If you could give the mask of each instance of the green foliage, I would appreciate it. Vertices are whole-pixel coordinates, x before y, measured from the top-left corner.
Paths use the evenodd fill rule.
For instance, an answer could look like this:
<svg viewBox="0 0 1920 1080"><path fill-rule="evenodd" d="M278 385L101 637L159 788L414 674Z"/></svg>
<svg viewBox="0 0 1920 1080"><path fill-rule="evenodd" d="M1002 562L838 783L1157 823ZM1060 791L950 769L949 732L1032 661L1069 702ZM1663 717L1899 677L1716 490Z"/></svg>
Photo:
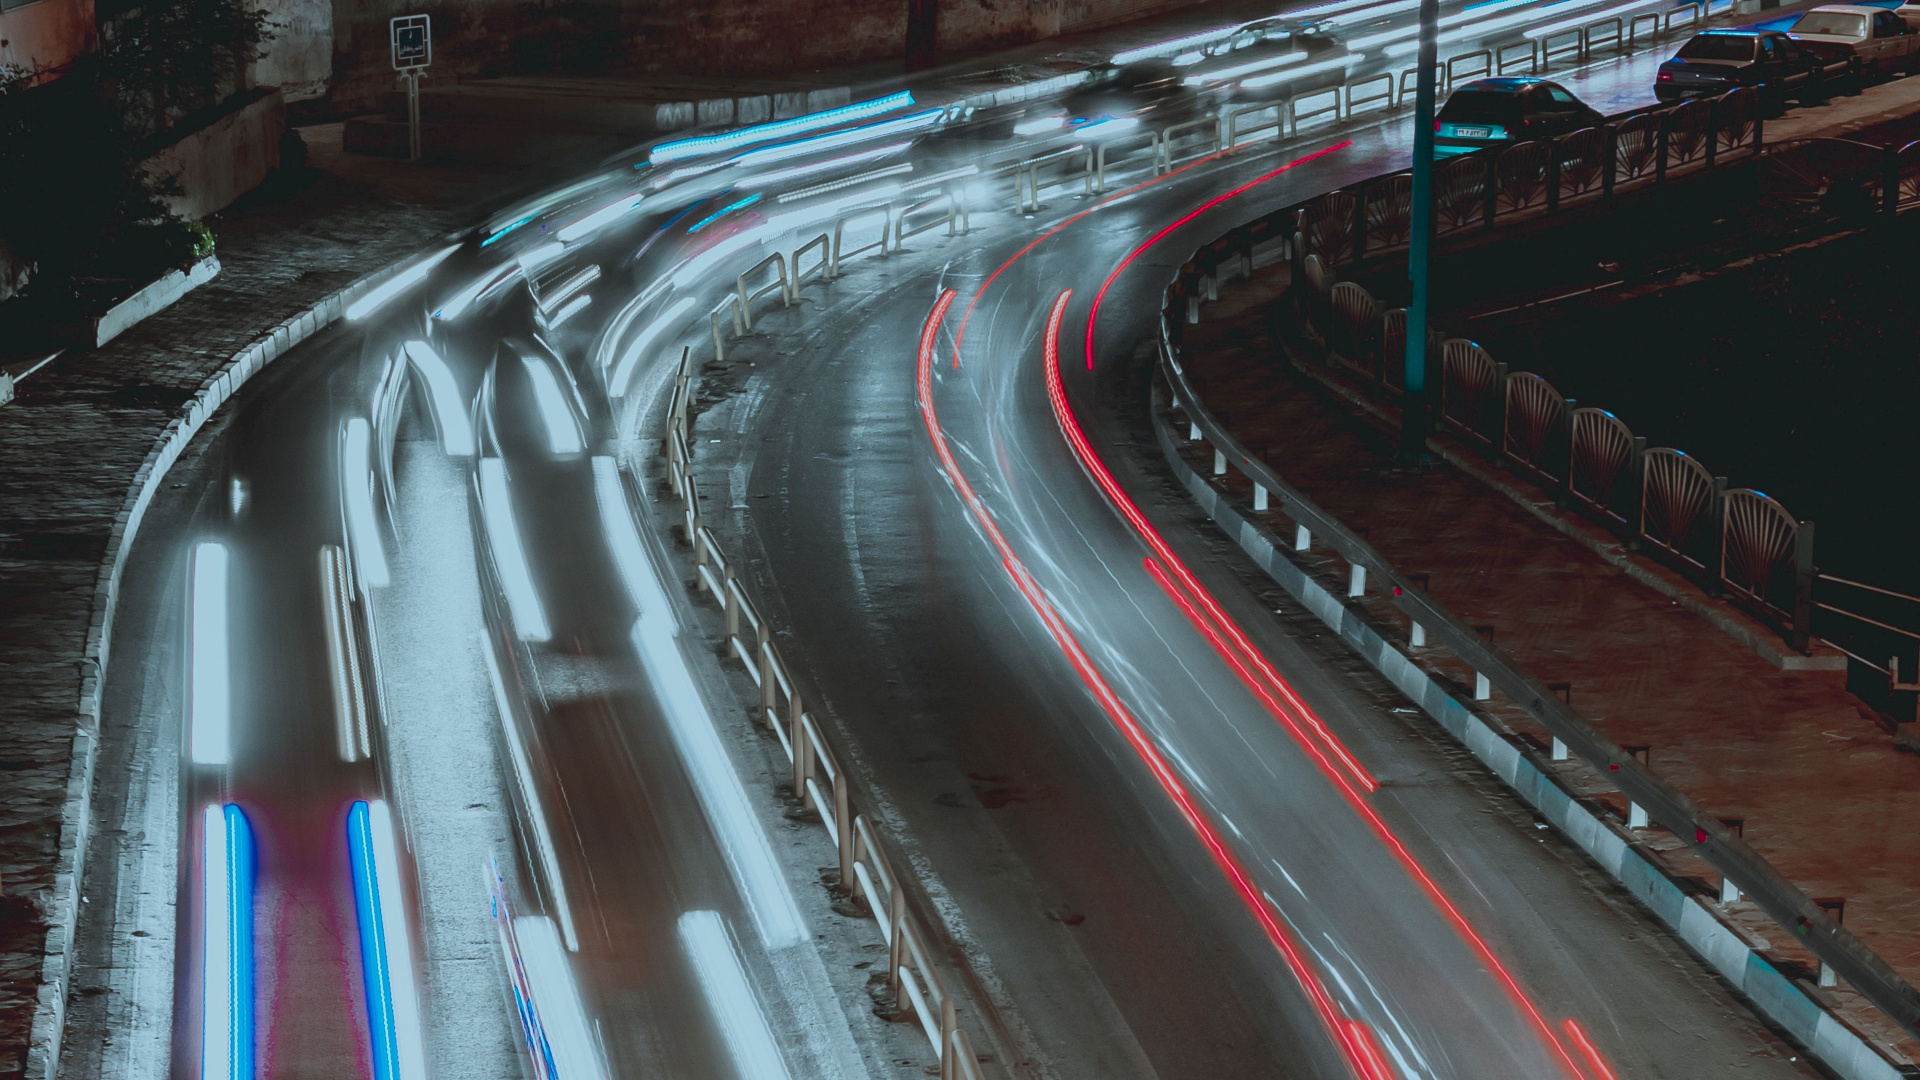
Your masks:
<svg viewBox="0 0 1920 1080"><path fill-rule="evenodd" d="M215 105L243 87L246 65L259 54L259 46L271 38L274 26L265 13L244 0L152 0L101 23L102 76L120 103L123 127L134 137L150 135L169 127L187 114Z"/></svg>

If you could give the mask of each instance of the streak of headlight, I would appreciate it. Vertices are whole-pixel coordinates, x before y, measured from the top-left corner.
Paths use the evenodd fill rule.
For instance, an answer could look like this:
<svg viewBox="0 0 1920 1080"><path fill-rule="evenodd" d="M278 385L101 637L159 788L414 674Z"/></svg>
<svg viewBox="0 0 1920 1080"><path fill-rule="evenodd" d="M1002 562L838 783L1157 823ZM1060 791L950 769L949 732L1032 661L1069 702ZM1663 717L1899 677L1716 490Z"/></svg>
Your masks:
<svg viewBox="0 0 1920 1080"><path fill-rule="evenodd" d="M392 815L383 799L356 801L349 810L347 828L373 1069L376 1080L424 1080L426 1075L420 1009L397 855L397 835Z"/></svg>
<svg viewBox="0 0 1920 1080"><path fill-rule="evenodd" d="M1379 4L1346 2L1324 6L1326 15L1351 13L1352 19L1335 18L1331 20L1337 25L1347 23L1371 23L1390 16L1417 10L1421 0L1397 0L1397 2ZM1298 14L1305 15L1318 9L1308 9Z"/></svg>
<svg viewBox="0 0 1920 1080"><path fill-rule="evenodd" d="M480 645L488 670L503 734L514 769L515 779L530 817L537 851L548 890L553 898L568 951L577 951L578 943L568 898L549 824L535 782L530 761L512 720L511 707L491 643L482 631Z"/></svg>
<svg viewBox="0 0 1920 1080"><path fill-rule="evenodd" d="M1111 57L1111 64L1124 65L1141 60L1183 52L1192 47L1200 46L1229 35L1239 29L1239 23L1135 48L1118 53Z"/></svg>
<svg viewBox="0 0 1920 1080"><path fill-rule="evenodd" d="M664 143L650 150L648 164L660 164L708 154L721 153L758 142L794 136L839 124L866 119L913 104L914 99L910 91L901 91L887 96L790 119L741 129L716 135Z"/></svg>
<svg viewBox="0 0 1920 1080"><path fill-rule="evenodd" d="M522 962L547 1041L553 1055L553 1076L562 1080L603 1080L608 1075L593 1035L579 991L551 920L542 916L518 916L514 921L514 933L521 947Z"/></svg>
<svg viewBox="0 0 1920 1080"><path fill-rule="evenodd" d="M527 214L519 219L499 228L484 239L479 246L484 248L503 238L519 228L533 221L538 214Z"/></svg>
<svg viewBox="0 0 1920 1080"><path fill-rule="evenodd" d="M1057 114L1016 123L1014 127L1015 134L1024 136L1029 135L1034 135L1058 130L1066 124L1067 119L1064 114Z"/></svg>
<svg viewBox="0 0 1920 1080"><path fill-rule="evenodd" d="M202 818L203 898L202 1019L201 1080L252 1080L254 1069L254 848L248 820L237 805L208 805Z"/></svg>
<svg viewBox="0 0 1920 1080"><path fill-rule="evenodd" d="M517 262L524 273L530 274L565 254L567 249L563 243L555 241L526 250L517 256Z"/></svg>
<svg viewBox="0 0 1920 1080"><path fill-rule="evenodd" d="M933 109L892 120L747 152L733 159L737 166L750 169L801 156L912 132L932 125L944 115L944 109Z"/></svg>
<svg viewBox="0 0 1920 1080"><path fill-rule="evenodd" d="M608 392L610 397L622 397L636 365L659 337L673 327L696 303L691 297L682 297L638 334L618 360L608 384Z"/></svg>
<svg viewBox="0 0 1920 1080"><path fill-rule="evenodd" d="M511 279L520 275L522 271L517 262L511 262L481 275L440 305L433 313L434 318L443 321L450 321L457 318L480 297L503 285Z"/></svg>
<svg viewBox="0 0 1920 1080"><path fill-rule="evenodd" d="M1199 85L1204 83L1231 80L1248 74L1305 60L1308 54L1302 52L1294 52L1242 63L1216 71L1198 73L1187 77L1183 80L1186 85Z"/></svg>
<svg viewBox="0 0 1920 1080"><path fill-rule="evenodd" d="M1134 117L1113 117L1086 125L1078 129L1075 134L1075 138L1111 138L1123 135L1138 128L1140 121Z"/></svg>
<svg viewBox="0 0 1920 1080"><path fill-rule="evenodd" d="M536 304L542 312L550 312L569 297L597 281L601 275L601 267L597 264L589 264L550 289L543 289L540 295L536 297Z"/></svg>
<svg viewBox="0 0 1920 1080"><path fill-rule="evenodd" d="M894 182L861 189L830 201L805 205L770 218L766 222L768 230L775 235L800 229L808 225L835 217L848 209L868 204L879 204L872 207L877 210L887 201L902 191L902 185Z"/></svg>
<svg viewBox="0 0 1920 1080"><path fill-rule="evenodd" d="M450 367L427 342L411 339L405 346L406 355L425 380L430 401L442 440L444 452L450 456L467 457L474 453L475 446L468 409Z"/></svg>
<svg viewBox="0 0 1920 1080"><path fill-rule="evenodd" d="M372 438L370 423L365 418L351 418L346 424L342 440L341 471L342 497L347 520L352 562L362 586L385 587L390 579L378 526L372 494Z"/></svg>
<svg viewBox="0 0 1920 1080"><path fill-rule="evenodd" d="M568 303L546 323L546 329L551 330L556 329L571 318L591 305L592 300L591 296L581 295Z"/></svg>
<svg viewBox="0 0 1920 1080"><path fill-rule="evenodd" d="M644 587L642 583L650 573L640 538L631 516L615 461L611 457L597 456L592 459L596 498L603 528L616 565L636 606L640 603Z"/></svg>
<svg viewBox="0 0 1920 1080"><path fill-rule="evenodd" d="M742 178L737 185L741 187L762 187L775 185L787 181L903 152L910 147L910 143L902 142L835 158Z"/></svg>
<svg viewBox="0 0 1920 1080"><path fill-rule="evenodd" d="M523 356L522 361L531 383L535 400L548 436L549 448L554 455L567 455L580 453L584 446L578 424L550 366L540 358Z"/></svg>
<svg viewBox="0 0 1920 1080"><path fill-rule="evenodd" d="M745 198L727 205L701 219L688 229L689 235L699 232L703 228L729 213L751 206L764 197L764 193L756 193Z"/></svg>
<svg viewBox="0 0 1920 1080"><path fill-rule="evenodd" d="M400 271L349 306L345 317L352 322L368 317L405 290L420 282L441 262L458 250L461 245L453 245L416 261L405 269Z"/></svg>
<svg viewBox="0 0 1920 1080"><path fill-rule="evenodd" d="M641 193L631 193L575 222L560 229L557 234L562 243L572 243L590 235L610 225L641 205L645 198Z"/></svg>
<svg viewBox="0 0 1920 1080"><path fill-rule="evenodd" d="M1242 80L1240 84L1243 89L1255 89L1280 83L1289 82L1330 71L1350 68L1365 59L1365 53L1356 53L1303 67Z"/></svg>
<svg viewBox="0 0 1920 1080"><path fill-rule="evenodd" d="M781 203L795 202L881 179L913 172L912 162L904 162L847 177L781 193L776 200ZM971 166L964 170L953 170L941 177L964 174L971 175L978 172L978 166ZM919 179L906 186L915 187L934 182L933 177Z"/></svg>
<svg viewBox="0 0 1920 1080"><path fill-rule="evenodd" d="M226 764L230 761L231 687L228 599L229 550L221 543L207 542L196 545L190 569L189 600L190 649L189 704L192 761L201 764Z"/></svg>
<svg viewBox="0 0 1920 1080"><path fill-rule="evenodd" d="M768 231L763 225L749 228L727 237L677 266L668 277L675 288L688 288L699 284L706 276L710 269L741 251L761 242L761 238Z"/></svg>
<svg viewBox="0 0 1920 1080"><path fill-rule="evenodd" d="M545 642L551 633L530 569L517 527L503 462L494 456L480 459L478 470L483 519L494 558L494 562L517 634L524 641Z"/></svg>
<svg viewBox="0 0 1920 1080"><path fill-rule="evenodd" d="M768 950L795 945L808 936L803 919L727 753L677 643L678 628L667 600L655 577L648 575L641 583L645 594L640 602L640 615L632 631L632 641L660 697L671 732L743 898Z"/></svg>
<svg viewBox="0 0 1920 1080"><path fill-rule="evenodd" d="M677 922L680 940L697 974L708 1005L722 1031L738 1075L744 1080L788 1080L789 1074L766 1019L748 981L726 927L717 911L686 911Z"/></svg>
<svg viewBox="0 0 1920 1080"><path fill-rule="evenodd" d="M1562 0L1562 2L1525 10L1499 18L1469 23L1438 37L1438 44L1445 44L1478 37L1534 21L1544 15L1594 6L1592 0ZM1385 49L1389 57L1409 54L1418 50L1418 41L1405 41ZM1481 9L1474 14L1482 14L1487 9Z"/></svg>
<svg viewBox="0 0 1920 1080"><path fill-rule="evenodd" d="M320 549L321 580L328 652L335 704L338 747L343 761L353 762L370 756L370 737L367 712L351 609L344 554L339 547L329 544Z"/></svg>
<svg viewBox="0 0 1920 1080"><path fill-rule="evenodd" d="M1607 19L1622 16L1630 12L1649 7L1656 0L1636 0L1636 2L1621 5L1601 11L1583 13L1578 16L1523 31L1522 37L1535 39L1582 26L1590 22L1603 21Z"/></svg>

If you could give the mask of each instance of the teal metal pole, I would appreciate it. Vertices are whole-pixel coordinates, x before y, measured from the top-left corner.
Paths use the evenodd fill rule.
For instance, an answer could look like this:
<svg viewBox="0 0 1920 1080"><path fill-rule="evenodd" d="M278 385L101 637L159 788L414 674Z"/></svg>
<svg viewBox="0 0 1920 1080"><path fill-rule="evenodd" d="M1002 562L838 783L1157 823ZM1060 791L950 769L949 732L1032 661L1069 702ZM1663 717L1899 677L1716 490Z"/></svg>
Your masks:
<svg viewBox="0 0 1920 1080"><path fill-rule="evenodd" d="M1402 455L1416 461L1427 460L1426 436L1432 425L1434 393L1426 386L1431 245L1434 231L1434 203L1432 185L1435 128L1438 0L1421 0L1414 142L1412 166L1409 264L1410 294L1406 319L1404 384L1407 392L1403 412Z"/></svg>

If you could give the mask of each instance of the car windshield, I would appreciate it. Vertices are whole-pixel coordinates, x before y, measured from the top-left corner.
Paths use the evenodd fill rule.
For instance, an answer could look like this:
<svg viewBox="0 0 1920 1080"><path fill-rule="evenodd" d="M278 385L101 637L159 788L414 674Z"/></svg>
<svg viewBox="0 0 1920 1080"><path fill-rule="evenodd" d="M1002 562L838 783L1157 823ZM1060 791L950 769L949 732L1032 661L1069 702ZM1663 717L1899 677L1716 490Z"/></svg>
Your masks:
<svg viewBox="0 0 1920 1080"><path fill-rule="evenodd" d="M1755 38L1744 35L1722 34L1703 34L1695 37L1685 44L1677 54L1680 59L1703 60L1728 60L1747 61L1753 59Z"/></svg>
<svg viewBox="0 0 1920 1080"><path fill-rule="evenodd" d="M1866 37L1866 18L1863 14L1817 10L1804 15L1792 28L1793 33L1802 34L1827 35L1854 38Z"/></svg>
<svg viewBox="0 0 1920 1080"><path fill-rule="evenodd" d="M1456 92L1447 100L1438 117L1440 121L1449 123L1517 125L1522 118L1521 99L1514 93L1485 90L1462 89Z"/></svg>

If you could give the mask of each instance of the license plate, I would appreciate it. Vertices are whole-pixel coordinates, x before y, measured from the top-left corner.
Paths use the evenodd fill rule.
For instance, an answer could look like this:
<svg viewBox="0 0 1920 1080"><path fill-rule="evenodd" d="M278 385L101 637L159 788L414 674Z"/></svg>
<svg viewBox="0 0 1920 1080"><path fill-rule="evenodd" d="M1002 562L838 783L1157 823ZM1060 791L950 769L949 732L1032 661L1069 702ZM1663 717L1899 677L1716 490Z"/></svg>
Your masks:
<svg viewBox="0 0 1920 1080"><path fill-rule="evenodd" d="M1484 127L1474 127L1456 126L1453 133L1456 137L1467 138L1487 138L1490 134L1490 128Z"/></svg>

